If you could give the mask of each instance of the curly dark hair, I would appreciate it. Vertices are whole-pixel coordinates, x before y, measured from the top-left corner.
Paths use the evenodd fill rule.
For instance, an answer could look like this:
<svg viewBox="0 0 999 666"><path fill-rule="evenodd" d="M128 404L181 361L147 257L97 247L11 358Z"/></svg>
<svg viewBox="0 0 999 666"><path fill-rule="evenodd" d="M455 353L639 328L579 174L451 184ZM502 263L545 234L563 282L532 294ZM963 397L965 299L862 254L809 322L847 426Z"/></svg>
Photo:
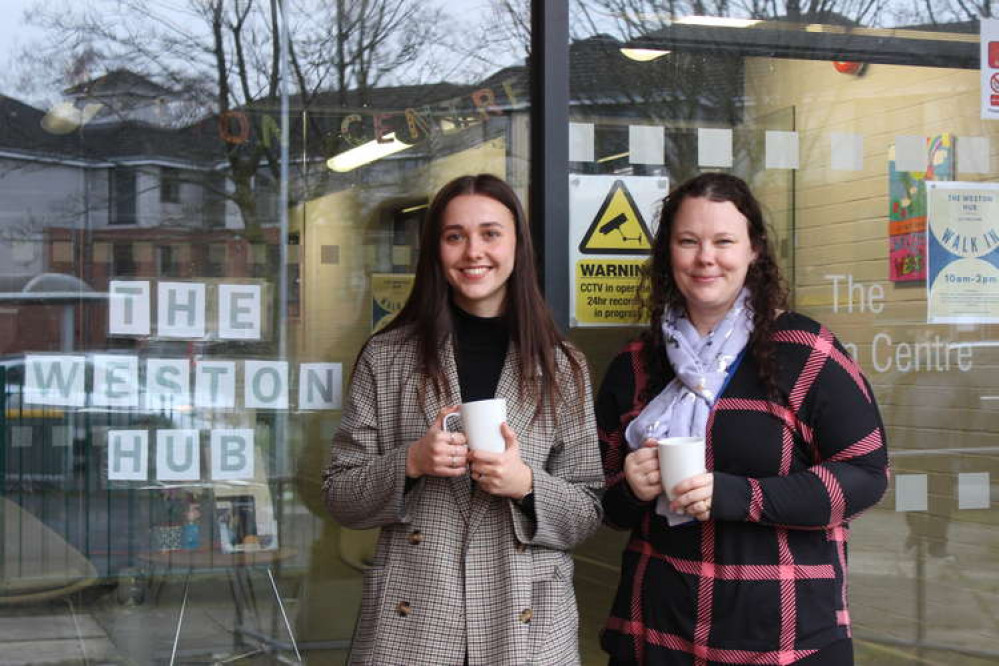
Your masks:
<svg viewBox="0 0 999 666"><path fill-rule="evenodd" d="M686 181L673 190L664 200L650 258L644 266L639 292L645 314L649 316L650 326L641 336L646 343L643 363L649 380L643 396L646 401L664 389L668 363L661 327L661 319L667 307L676 309L685 307L685 300L674 279L670 244L674 220L684 200L690 198L704 198L714 202L731 202L746 219L751 243L756 255L747 272L745 283L750 292L749 304L754 326L749 342L749 352L756 362L760 380L772 400L780 400L776 379L777 373L773 335L778 311L787 308L787 290L780 273L760 205L745 182L737 177L722 173L705 173Z"/></svg>

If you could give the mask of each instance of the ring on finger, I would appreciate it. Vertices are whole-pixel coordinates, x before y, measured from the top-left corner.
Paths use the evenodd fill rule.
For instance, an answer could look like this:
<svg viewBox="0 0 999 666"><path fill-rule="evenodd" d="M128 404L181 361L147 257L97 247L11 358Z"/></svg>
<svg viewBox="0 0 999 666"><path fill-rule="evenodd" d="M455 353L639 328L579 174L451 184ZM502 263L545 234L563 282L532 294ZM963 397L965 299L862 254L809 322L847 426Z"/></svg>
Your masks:
<svg viewBox="0 0 999 666"><path fill-rule="evenodd" d="M450 459L450 464L452 468L456 468L458 466L456 458L453 454Z"/></svg>
<svg viewBox="0 0 999 666"><path fill-rule="evenodd" d="M449 433L449 443L453 445L454 445L455 441L455 435L452 431L452 433Z"/></svg>

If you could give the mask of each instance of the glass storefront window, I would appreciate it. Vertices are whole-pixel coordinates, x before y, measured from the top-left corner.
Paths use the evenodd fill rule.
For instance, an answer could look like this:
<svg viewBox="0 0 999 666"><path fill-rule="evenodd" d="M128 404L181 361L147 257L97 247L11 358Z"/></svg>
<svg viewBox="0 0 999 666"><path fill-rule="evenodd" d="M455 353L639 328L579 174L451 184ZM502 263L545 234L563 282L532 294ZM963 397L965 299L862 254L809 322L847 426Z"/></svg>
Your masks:
<svg viewBox="0 0 999 666"><path fill-rule="evenodd" d="M300 0L84 1L59 5L10 0L11 19L0 86L0 458L0 642L7 663L69 662L134 663L251 660L251 653L293 662L343 664L377 533L346 530L328 518L318 487L354 358L366 338L398 310L410 289L425 210L436 188L459 174L489 172L507 178L527 205L540 186L530 178L533 62L529 15L556 3ZM723 170L745 178L765 205L795 309L826 323L844 342L872 382L887 426L894 476L884 500L854 524L850 545L852 616L859 664L996 663L996 523L993 502L999 436L995 237L984 227L975 247L944 222L963 215L946 207L951 194L975 206L994 194L996 129L981 114L979 15L988 7L841 3L814 10L795 4L664 3L647 0L587 0L569 4L568 69L544 75L570 84L568 201L558 202L568 219L569 265L538 257L547 274L567 284L569 336L588 356L596 385L621 344L638 333L628 302L655 223L656 203L671 187L704 170ZM627 535L606 529L575 553L583 664L607 663L598 645Z"/></svg>
<svg viewBox="0 0 999 666"><path fill-rule="evenodd" d="M942 9L841 3L816 13L798 4L721 6L599 0L580 4L572 19L579 32L570 43L570 205L583 219L572 219L571 251L588 242L594 251L577 253L567 272L574 300L572 336L594 362L596 374L637 329L626 327L627 312L590 296L633 285L612 271L602 278L583 275L579 265L625 266L643 255L620 251L641 246L640 216L652 230L657 211L653 202L671 187L702 171L726 171L746 179L765 206L794 308L824 323L842 339L873 385L887 428L894 477L882 502L854 523L850 541L850 601L858 664L995 663L996 627L981 610L996 605L996 592L983 582L996 575L994 495L999 427L995 407L997 322L994 241L985 240L996 219L975 204L994 197L996 129L981 111L977 9L962 17ZM612 597L620 554L628 535L607 531L579 552L585 638L599 630ZM591 225L612 225L617 209L625 214L620 229L596 246L583 232ZM953 237L976 214L984 217L976 244ZM632 194L637 216L613 200L618 183Z"/></svg>
<svg viewBox="0 0 999 666"><path fill-rule="evenodd" d="M487 29L496 12L485 3L455 13L451 5L392 0L365 2L105 2L94 0L56 8L33 2L15 30L0 102L0 370L3 381L0 439L4 546L0 571L0 637L7 663L38 663L37 645L54 661L137 663L247 660L257 650L292 662L343 663L355 622L363 571L370 563L377 533L343 529L328 518L318 487L354 358L367 336L391 318L408 295L417 254L417 239L429 198L443 183L460 174L490 172L505 178L527 199L529 89L522 32L504 41Z"/></svg>

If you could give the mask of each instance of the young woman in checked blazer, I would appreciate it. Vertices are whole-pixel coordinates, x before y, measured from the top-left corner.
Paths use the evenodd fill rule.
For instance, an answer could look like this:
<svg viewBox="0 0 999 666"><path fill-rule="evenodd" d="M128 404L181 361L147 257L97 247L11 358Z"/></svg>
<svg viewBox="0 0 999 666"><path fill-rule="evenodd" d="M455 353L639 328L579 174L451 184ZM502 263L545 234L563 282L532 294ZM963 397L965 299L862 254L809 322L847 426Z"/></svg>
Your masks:
<svg viewBox="0 0 999 666"><path fill-rule="evenodd" d="M444 186L431 203L421 235L420 256L411 296L392 324L370 338L357 359L341 424L333 439L331 461L324 474L325 501L336 520L352 528L382 527L373 567L365 573L362 605L349 663L383 666L554 666L578 664L577 617L569 552L600 525L602 476L585 359L559 335L538 289L529 230L519 201L508 184L491 175L460 177ZM468 450L464 435L442 430L443 418L460 403L496 397L507 399L503 454Z"/></svg>
<svg viewBox="0 0 999 666"><path fill-rule="evenodd" d="M853 659L846 589L848 521L880 500L888 482L885 434L870 386L842 346L822 324L789 311L760 208L743 180L724 174L703 174L679 186L665 201L646 276L651 322L649 329L612 362L598 395L597 412L606 482L603 500L607 523L632 533L622 558L621 580L601 642L613 666L749 664L849 666ZM673 502L663 496L655 440L667 436L706 436L706 473L680 482L673 490Z"/></svg>

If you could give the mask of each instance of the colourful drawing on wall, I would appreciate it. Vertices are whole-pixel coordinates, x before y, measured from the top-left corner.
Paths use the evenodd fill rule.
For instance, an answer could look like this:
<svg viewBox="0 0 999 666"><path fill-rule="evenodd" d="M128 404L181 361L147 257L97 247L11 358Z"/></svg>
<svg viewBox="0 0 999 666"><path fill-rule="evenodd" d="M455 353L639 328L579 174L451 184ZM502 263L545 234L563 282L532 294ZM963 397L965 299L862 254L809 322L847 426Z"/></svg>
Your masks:
<svg viewBox="0 0 999 666"><path fill-rule="evenodd" d="M920 281L926 279L926 180L952 180L954 176L954 143L952 134L947 133L927 138L927 171L899 171L895 169L894 146L889 150L889 185L890 205L889 228L889 279L896 282L905 281Z"/></svg>

